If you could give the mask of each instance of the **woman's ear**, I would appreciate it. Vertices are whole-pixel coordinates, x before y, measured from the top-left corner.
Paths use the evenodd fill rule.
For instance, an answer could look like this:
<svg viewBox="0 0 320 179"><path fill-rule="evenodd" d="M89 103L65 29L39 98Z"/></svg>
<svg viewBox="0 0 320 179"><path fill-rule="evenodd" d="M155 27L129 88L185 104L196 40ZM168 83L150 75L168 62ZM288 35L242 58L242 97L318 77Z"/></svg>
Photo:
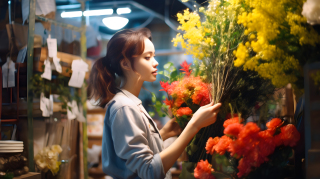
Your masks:
<svg viewBox="0 0 320 179"><path fill-rule="evenodd" d="M127 71L131 70L131 64L129 60L128 59L124 59L120 61L121 68L124 70L129 70Z"/></svg>

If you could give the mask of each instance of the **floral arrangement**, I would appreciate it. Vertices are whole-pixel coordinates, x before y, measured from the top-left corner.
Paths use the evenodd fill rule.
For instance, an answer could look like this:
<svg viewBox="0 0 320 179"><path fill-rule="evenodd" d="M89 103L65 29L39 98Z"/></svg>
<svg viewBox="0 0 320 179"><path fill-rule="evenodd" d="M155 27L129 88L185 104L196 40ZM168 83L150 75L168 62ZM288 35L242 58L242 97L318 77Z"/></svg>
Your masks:
<svg viewBox="0 0 320 179"><path fill-rule="evenodd" d="M282 159L285 163L288 160L287 155L276 159L276 162L272 161L270 155L280 150L290 153L291 147L294 147L300 139L300 135L295 126L291 124L283 125L284 123L280 118L274 118L266 124L267 129L263 131L258 127L256 123L249 122L245 125L241 124L241 118L235 117L225 121L223 125L224 127L224 136L214 138L210 137L207 142L206 147L207 153L221 155L228 155L235 158L237 160L238 165L234 171L238 171L237 176L239 178L247 176L249 174L255 169L259 168L264 163L268 162L269 165L274 168L279 167L284 167L283 162L278 162ZM200 178L197 170L204 164L202 162L197 164L194 174L195 178ZM267 176L268 172L263 174ZM206 166L210 166L207 162ZM267 168L265 165L263 169ZM286 150L283 149L287 146Z"/></svg>
<svg viewBox="0 0 320 179"><path fill-rule="evenodd" d="M59 171L59 167L61 163L58 159L59 154L62 152L62 147L61 149L60 145L52 145L51 147L47 147L43 148L34 158L36 166L41 170L41 171L46 172L49 170L51 171L53 175L56 175Z"/></svg>
<svg viewBox="0 0 320 179"><path fill-rule="evenodd" d="M277 1L249 0L243 1L233 1L236 6L244 7L238 17L237 23L243 25L245 38L242 43L239 44L238 49L234 51L236 58L234 66L243 66L245 70L253 70L258 72L262 77L271 79L273 84L277 87L282 87L289 83L293 84L295 90L303 89L303 67L306 63L318 61L317 57L319 54L320 35L311 25L307 23L307 19L302 16L302 9L304 0L292 1L285 0Z"/></svg>
<svg viewBox="0 0 320 179"><path fill-rule="evenodd" d="M191 118L193 113L195 113L200 107L210 103L210 98L209 85L203 82L199 76L195 77L196 76L191 75L192 70L189 69L190 65L185 61L181 64L182 68L181 70L185 74L182 79L179 79L169 84L169 82L160 82L162 89L159 91L165 91L168 96L163 102L166 104L171 111L172 115L176 118L176 120L183 129L187 123Z"/></svg>

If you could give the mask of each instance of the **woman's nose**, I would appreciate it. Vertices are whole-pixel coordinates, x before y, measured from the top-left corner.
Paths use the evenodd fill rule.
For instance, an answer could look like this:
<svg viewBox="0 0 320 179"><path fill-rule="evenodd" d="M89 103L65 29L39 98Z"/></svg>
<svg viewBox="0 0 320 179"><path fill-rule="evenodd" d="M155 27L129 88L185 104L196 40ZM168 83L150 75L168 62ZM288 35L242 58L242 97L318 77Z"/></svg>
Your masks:
<svg viewBox="0 0 320 179"><path fill-rule="evenodd" d="M160 64L155 60L157 59L153 58L154 59L153 64L154 67L156 67Z"/></svg>

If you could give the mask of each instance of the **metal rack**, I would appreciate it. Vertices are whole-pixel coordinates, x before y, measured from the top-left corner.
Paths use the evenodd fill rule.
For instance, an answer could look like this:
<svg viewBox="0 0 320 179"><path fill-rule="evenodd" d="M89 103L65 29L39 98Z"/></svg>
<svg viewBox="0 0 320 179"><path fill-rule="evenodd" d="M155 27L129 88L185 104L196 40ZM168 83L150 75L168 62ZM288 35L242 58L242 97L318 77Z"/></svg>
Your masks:
<svg viewBox="0 0 320 179"><path fill-rule="evenodd" d="M34 164L33 157L34 159L33 138L33 96L32 92L31 87L33 72L33 53L34 49L33 47L34 43L34 39L35 21L38 20L51 23L51 24L75 31L80 32L81 36L80 40L81 48L80 47L81 53L81 57L85 62L87 53L86 44L86 38L85 34L86 30L86 19L82 14L81 23L81 27L77 27L69 24L58 22L52 19L50 19L36 15L35 16L36 6L36 0L29 0L29 14L28 35L27 56L27 80L28 78L27 85L27 104L28 133L28 159L29 164L28 165L31 172L35 171L34 170ZM81 138L82 138L83 149L82 150L83 160L80 160L81 165L80 168L83 172L84 176L80 178L88 178L87 159L87 148L88 144L87 131L87 123L80 123L80 132L82 132ZM87 98L86 93L86 88L82 85L81 91L81 95L83 107L83 115L86 117L87 112L85 103ZM81 3L81 10L84 11L85 9L85 3L83 0Z"/></svg>

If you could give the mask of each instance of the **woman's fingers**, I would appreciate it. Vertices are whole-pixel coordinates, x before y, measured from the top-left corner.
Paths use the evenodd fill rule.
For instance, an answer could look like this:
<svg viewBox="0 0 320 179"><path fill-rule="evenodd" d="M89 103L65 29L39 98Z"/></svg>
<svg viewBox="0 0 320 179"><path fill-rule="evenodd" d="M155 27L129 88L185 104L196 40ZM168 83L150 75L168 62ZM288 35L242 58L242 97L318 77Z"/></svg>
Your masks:
<svg viewBox="0 0 320 179"><path fill-rule="evenodd" d="M208 104L201 107L206 108L214 105L214 101L212 101Z"/></svg>
<svg viewBox="0 0 320 179"><path fill-rule="evenodd" d="M221 103L216 103L218 104L213 105L211 108L212 111L216 111L217 110L221 107Z"/></svg>

